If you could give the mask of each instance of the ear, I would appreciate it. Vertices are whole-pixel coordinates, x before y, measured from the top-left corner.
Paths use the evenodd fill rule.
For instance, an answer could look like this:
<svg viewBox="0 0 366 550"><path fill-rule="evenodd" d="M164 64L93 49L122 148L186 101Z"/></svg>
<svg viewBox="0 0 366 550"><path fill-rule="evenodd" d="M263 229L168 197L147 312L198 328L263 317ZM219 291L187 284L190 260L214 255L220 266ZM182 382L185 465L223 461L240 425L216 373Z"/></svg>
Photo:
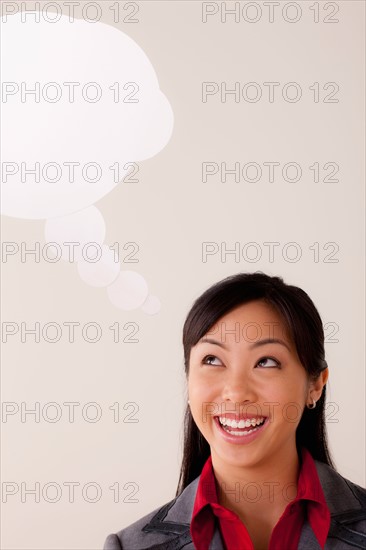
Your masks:
<svg viewBox="0 0 366 550"><path fill-rule="evenodd" d="M323 387L327 382L329 374L329 368L325 368L319 375L317 379L310 382L309 387L307 401L308 403L312 403L312 399L318 401L322 393Z"/></svg>

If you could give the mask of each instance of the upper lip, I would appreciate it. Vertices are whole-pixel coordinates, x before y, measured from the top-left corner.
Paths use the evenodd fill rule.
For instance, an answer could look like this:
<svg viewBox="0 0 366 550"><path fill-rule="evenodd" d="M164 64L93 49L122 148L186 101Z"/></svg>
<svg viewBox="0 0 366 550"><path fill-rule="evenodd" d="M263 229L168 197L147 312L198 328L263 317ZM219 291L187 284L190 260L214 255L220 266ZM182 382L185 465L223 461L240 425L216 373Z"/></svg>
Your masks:
<svg viewBox="0 0 366 550"><path fill-rule="evenodd" d="M237 414L228 412L224 412L224 413L217 415L214 416L217 417L224 417L228 419L235 420L238 422L242 419L245 420L250 419L248 420L255 419L268 418L264 415L246 414Z"/></svg>

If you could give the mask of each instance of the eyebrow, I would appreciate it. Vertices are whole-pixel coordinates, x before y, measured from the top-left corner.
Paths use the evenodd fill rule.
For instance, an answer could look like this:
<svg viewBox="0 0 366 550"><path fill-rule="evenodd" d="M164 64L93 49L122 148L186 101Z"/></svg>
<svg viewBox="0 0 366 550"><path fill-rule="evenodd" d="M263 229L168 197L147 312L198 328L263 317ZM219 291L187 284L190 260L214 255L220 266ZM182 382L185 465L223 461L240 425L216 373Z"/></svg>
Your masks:
<svg viewBox="0 0 366 550"><path fill-rule="evenodd" d="M282 345L286 347L289 351L291 351L289 347L283 340L279 339L270 338L266 338L253 343L250 347L251 349L268 344L273 344L273 343ZM216 340L208 338L203 337L198 341L198 345L200 343L209 343L220 346L221 347L225 349L228 349L228 347L220 342Z"/></svg>

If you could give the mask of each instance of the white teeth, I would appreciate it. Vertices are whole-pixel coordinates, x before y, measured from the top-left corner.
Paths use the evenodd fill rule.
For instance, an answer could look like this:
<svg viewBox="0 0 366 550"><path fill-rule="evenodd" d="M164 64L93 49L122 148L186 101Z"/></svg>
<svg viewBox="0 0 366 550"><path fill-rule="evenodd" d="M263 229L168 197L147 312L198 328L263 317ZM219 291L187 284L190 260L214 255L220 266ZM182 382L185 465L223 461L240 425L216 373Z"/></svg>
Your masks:
<svg viewBox="0 0 366 550"><path fill-rule="evenodd" d="M226 418L225 416L220 416L219 419L220 423L224 426L229 426L232 428L246 428L251 426L255 426L260 424L266 419L263 417L259 418L245 419L247 420L242 419L238 422L235 420ZM245 433L251 433L249 432L251 431L247 432ZM242 435L242 432L239 433Z"/></svg>
<svg viewBox="0 0 366 550"><path fill-rule="evenodd" d="M244 432L240 431L240 432L229 430L225 428L223 428L231 434L229 435L242 436L246 436L253 432L257 431L260 428L254 428L251 430Z"/></svg>

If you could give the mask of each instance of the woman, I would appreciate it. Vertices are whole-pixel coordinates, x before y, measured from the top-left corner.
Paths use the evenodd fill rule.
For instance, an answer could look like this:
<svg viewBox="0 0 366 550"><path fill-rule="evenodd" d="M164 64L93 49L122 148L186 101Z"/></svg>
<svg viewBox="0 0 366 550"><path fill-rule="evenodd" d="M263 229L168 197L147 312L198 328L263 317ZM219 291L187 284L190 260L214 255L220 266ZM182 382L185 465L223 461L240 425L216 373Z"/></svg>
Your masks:
<svg viewBox="0 0 366 550"><path fill-rule="evenodd" d="M176 497L106 540L104 550L180 550L302 550L366 548L366 490L340 475L333 464L328 447L324 411L328 370L324 355L324 335L321 318L309 296L300 288L285 284L283 279L259 273L238 273L214 284L195 301L186 319L183 330L184 357L189 397L185 414L183 459Z"/></svg>

